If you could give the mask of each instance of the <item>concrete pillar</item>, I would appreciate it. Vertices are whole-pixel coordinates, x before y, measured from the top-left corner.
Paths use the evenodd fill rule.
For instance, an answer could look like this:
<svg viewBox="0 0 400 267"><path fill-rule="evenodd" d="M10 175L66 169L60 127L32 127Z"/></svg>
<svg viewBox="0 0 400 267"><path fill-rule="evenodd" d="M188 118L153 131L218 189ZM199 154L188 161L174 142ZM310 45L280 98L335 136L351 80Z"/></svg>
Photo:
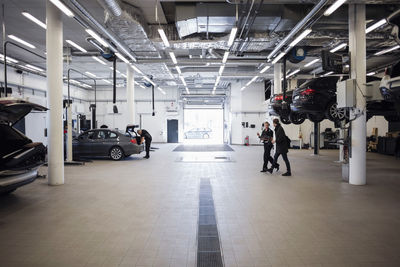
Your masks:
<svg viewBox="0 0 400 267"><path fill-rule="evenodd" d="M366 128L365 99L362 94L366 95L366 90L365 86L366 80L366 35L365 37L366 23L365 4L349 4L349 50L351 58L351 68L350 75L352 79L356 79L357 84L356 93L356 107L352 112L351 116L353 117L359 114L361 115L351 123L351 150L349 162L349 183L355 185L362 185L366 184Z"/></svg>
<svg viewBox="0 0 400 267"><path fill-rule="evenodd" d="M128 65L127 68L127 86L126 90L127 100L127 124L134 124L135 122L135 105L134 98L135 92L134 73L133 69Z"/></svg>
<svg viewBox="0 0 400 267"><path fill-rule="evenodd" d="M282 69L282 63L277 63L275 64L274 65L274 85L273 94L279 94L283 92L282 89L282 80L283 76Z"/></svg>
<svg viewBox="0 0 400 267"><path fill-rule="evenodd" d="M49 110L47 116L48 140L48 181L49 185L59 185L64 184L64 178L63 131L63 33L62 12L48 0L46 2L46 13L47 29L46 33L47 69L47 99Z"/></svg>

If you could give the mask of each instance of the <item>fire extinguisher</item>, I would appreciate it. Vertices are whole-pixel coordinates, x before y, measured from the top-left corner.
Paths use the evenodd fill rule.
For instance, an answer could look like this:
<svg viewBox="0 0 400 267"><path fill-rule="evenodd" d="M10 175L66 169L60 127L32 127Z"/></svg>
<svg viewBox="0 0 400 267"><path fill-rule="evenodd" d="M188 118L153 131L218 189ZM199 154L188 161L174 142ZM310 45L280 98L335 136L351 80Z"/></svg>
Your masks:
<svg viewBox="0 0 400 267"><path fill-rule="evenodd" d="M245 146L249 146L249 136L246 136L244 140L244 144Z"/></svg>

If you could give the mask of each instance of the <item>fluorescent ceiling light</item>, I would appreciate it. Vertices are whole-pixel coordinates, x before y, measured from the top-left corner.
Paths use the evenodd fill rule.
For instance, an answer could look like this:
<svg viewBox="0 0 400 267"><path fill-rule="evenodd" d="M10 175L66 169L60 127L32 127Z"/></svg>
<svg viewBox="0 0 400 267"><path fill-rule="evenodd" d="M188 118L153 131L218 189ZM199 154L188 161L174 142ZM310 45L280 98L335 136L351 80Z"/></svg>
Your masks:
<svg viewBox="0 0 400 267"><path fill-rule="evenodd" d="M92 77L96 78L97 76L94 74L90 72L87 71L84 73Z"/></svg>
<svg viewBox="0 0 400 267"><path fill-rule="evenodd" d="M69 17L74 17L74 15L69 8L66 7L61 1L57 0L50 0L50 2L51 2L57 7L65 14Z"/></svg>
<svg viewBox="0 0 400 267"><path fill-rule="evenodd" d="M272 66L268 65L264 67L260 72L260 73L264 73L265 72Z"/></svg>
<svg viewBox="0 0 400 267"><path fill-rule="evenodd" d="M86 50L74 42L70 40L66 40L66 42L79 50L84 53L87 53L87 50Z"/></svg>
<svg viewBox="0 0 400 267"><path fill-rule="evenodd" d="M117 53L114 54L121 60L128 64L129 64L129 60L127 59L121 54L117 52Z"/></svg>
<svg viewBox="0 0 400 267"><path fill-rule="evenodd" d="M348 0L336 0L336 2L331 5L324 13L325 16L329 16L330 15L335 11L343 4Z"/></svg>
<svg viewBox="0 0 400 267"><path fill-rule="evenodd" d="M330 75L334 73L333 71L329 71L331 72L326 73L323 75L321 76L326 76Z"/></svg>
<svg viewBox="0 0 400 267"><path fill-rule="evenodd" d="M183 76L180 76L180 78L182 82L184 85L184 86L188 86L187 85L185 81Z"/></svg>
<svg viewBox="0 0 400 267"><path fill-rule="evenodd" d="M378 73L374 72L376 71L367 73L367 76L372 76Z"/></svg>
<svg viewBox="0 0 400 267"><path fill-rule="evenodd" d="M272 61L272 64L274 64L278 62L285 54L286 53L282 52Z"/></svg>
<svg viewBox="0 0 400 267"><path fill-rule="evenodd" d="M105 47L109 47L108 43L102 38L92 30L90 29L86 29L86 32L89 34L94 38L102 45Z"/></svg>
<svg viewBox="0 0 400 267"><path fill-rule="evenodd" d="M187 86L186 85L185 89L188 95L189 93L190 95L190 92Z"/></svg>
<svg viewBox="0 0 400 267"><path fill-rule="evenodd" d="M122 73L118 70L115 71L120 74ZM113 71L115 69L112 67L109 68Z"/></svg>
<svg viewBox="0 0 400 267"><path fill-rule="evenodd" d="M43 72L44 70L38 67L28 64L24 65L28 68L38 71Z"/></svg>
<svg viewBox="0 0 400 267"><path fill-rule="evenodd" d="M310 62L304 65L304 67L308 67L318 62L319 60L320 59L315 59Z"/></svg>
<svg viewBox="0 0 400 267"><path fill-rule="evenodd" d="M136 66L132 64L130 65L134 70L135 71L140 74L143 75L143 72L136 67Z"/></svg>
<svg viewBox="0 0 400 267"><path fill-rule="evenodd" d="M82 86L88 88L92 88L92 86L88 84L85 83L81 83Z"/></svg>
<svg viewBox="0 0 400 267"><path fill-rule="evenodd" d="M166 93L162 88L158 87L157 89L164 95L166 95Z"/></svg>
<svg viewBox="0 0 400 267"><path fill-rule="evenodd" d="M127 76L125 74L121 73L121 75L122 77L127 78Z"/></svg>
<svg viewBox="0 0 400 267"><path fill-rule="evenodd" d="M383 25L387 23L387 20L386 19L382 19L372 25L366 29L366 33L368 34L369 32L373 31Z"/></svg>
<svg viewBox="0 0 400 267"><path fill-rule="evenodd" d="M215 86L217 86L219 84L221 77L222 76L218 76L215 82Z"/></svg>
<svg viewBox="0 0 400 267"><path fill-rule="evenodd" d="M181 72L181 70L179 66L175 66L176 69L179 75L183 74Z"/></svg>
<svg viewBox="0 0 400 267"><path fill-rule="evenodd" d="M10 62L14 63L18 63L18 60L12 58L8 56L7 57L7 61ZM4 55L2 54L0 54L0 60L4 61Z"/></svg>
<svg viewBox="0 0 400 267"><path fill-rule="evenodd" d="M13 35L8 35L9 38L14 40L30 48L34 49L37 48L33 45Z"/></svg>
<svg viewBox="0 0 400 267"><path fill-rule="evenodd" d="M293 47L303 39L309 34L313 31L311 29L307 29L305 30L295 39L289 44L289 47Z"/></svg>
<svg viewBox="0 0 400 267"><path fill-rule="evenodd" d="M158 29L159 34L163 42L166 47L170 47L170 45L166 35L163 29L159 28L161 29Z"/></svg>
<svg viewBox="0 0 400 267"><path fill-rule="evenodd" d="M154 86L155 86L155 84L149 77L145 76L142 77L149 82Z"/></svg>
<svg viewBox="0 0 400 267"><path fill-rule="evenodd" d="M300 69L298 69L290 73L286 76L288 78L294 75L299 72L300 72Z"/></svg>
<svg viewBox="0 0 400 267"><path fill-rule="evenodd" d="M334 48L329 51L332 53L334 53L339 50L343 48L347 47L347 43L343 43Z"/></svg>
<svg viewBox="0 0 400 267"><path fill-rule="evenodd" d="M244 86L247 87L248 86L255 81L258 77L259 76L255 76Z"/></svg>
<svg viewBox="0 0 400 267"><path fill-rule="evenodd" d="M103 79L101 80L107 83L111 84L111 82L105 79Z"/></svg>
<svg viewBox="0 0 400 267"><path fill-rule="evenodd" d="M398 49L400 48L400 45L396 45L396 46L389 48L385 49L374 54L375 55L377 56L385 54Z"/></svg>
<svg viewBox="0 0 400 267"><path fill-rule="evenodd" d="M169 54L174 64L177 64L177 60L174 53L173 52L169 52Z"/></svg>
<svg viewBox="0 0 400 267"><path fill-rule="evenodd" d="M45 29L47 29L47 28L46 24L41 21L29 13L27 12L22 12L22 15L26 17L27 18L41 27Z"/></svg>
<svg viewBox="0 0 400 267"><path fill-rule="evenodd" d="M238 30L237 27L233 27L231 30L231 31L228 41L228 46L230 47L233 43L234 42L237 31Z"/></svg>
<svg viewBox="0 0 400 267"><path fill-rule="evenodd" d="M106 65L108 64L99 58L95 56L92 56L93 59L104 65Z"/></svg>
<svg viewBox="0 0 400 267"><path fill-rule="evenodd" d="M246 86L243 86L240 90L240 91L244 91L246 88Z"/></svg>
<svg viewBox="0 0 400 267"><path fill-rule="evenodd" d="M229 51L226 51L224 54L222 61L223 64L225 64L227 60L229 55Z"/></svg>
<svg viewBox="0 0 400 267"><path fill-rule="evenodd" d="M220 65L219 72L220 77L221 76L224 70L225 66L226 65L222 65L221 67Z"/></svg>

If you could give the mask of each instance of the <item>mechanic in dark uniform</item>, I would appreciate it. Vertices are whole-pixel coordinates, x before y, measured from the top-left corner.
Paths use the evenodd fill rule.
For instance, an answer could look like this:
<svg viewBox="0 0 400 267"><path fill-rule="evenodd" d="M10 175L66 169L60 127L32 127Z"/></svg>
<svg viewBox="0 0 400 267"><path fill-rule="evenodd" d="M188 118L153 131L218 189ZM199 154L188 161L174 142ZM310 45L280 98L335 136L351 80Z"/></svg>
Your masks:
<svg viewBox="0 0 400 267"><path fill-rule="evenodd" d="M141 138L141 143L139 144L143 144L143 141L145 141L145 148L146 154L144 158L148 159L150 157L149 153L152 139L152 136L148 133L149 132L143 129L141 129L137 131Z"/></svg>
<svg viewBox="0 0 400 267"><path fill-rule="evenodd" d="M271 150L273 146L272 142L273 138L273 131L268 127L270 126L269 122L265 122L264 124L264 128L261 134L261 136L258 132L257 135L264 144L264 158L263 156L264 162L263 167L261 171L262 172L266 172L268 169L268 162L270 162L272 167L273 162L273 158L271 156ZM278 167L279 169L279 165L278 163Z"/></svg>

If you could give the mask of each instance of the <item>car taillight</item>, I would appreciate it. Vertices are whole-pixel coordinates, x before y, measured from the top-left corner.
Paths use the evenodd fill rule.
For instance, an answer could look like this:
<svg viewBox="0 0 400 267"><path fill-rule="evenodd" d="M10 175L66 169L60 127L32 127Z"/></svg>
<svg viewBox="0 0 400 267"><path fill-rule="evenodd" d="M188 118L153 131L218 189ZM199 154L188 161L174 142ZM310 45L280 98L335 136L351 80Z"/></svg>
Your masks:
<svg viewBox="0 0 400 267"><path fill-rule="evenodd" d="M277 95L279 96L275 96L275 99L276 101L283 100L283 95Z"/></svg>
<svg viewBox="0 0 400 267"><path fill-rule="evenodd" d="M310 88L307 89L301 92L301 95L310 95L315 93L315 90Z"/></svg>
<svg viewBox="0 0 400 267"><path fill-rule="evenodd" d="M130 142L134 144L138 144L137 143L136 139L131 139Z"/></svg>

